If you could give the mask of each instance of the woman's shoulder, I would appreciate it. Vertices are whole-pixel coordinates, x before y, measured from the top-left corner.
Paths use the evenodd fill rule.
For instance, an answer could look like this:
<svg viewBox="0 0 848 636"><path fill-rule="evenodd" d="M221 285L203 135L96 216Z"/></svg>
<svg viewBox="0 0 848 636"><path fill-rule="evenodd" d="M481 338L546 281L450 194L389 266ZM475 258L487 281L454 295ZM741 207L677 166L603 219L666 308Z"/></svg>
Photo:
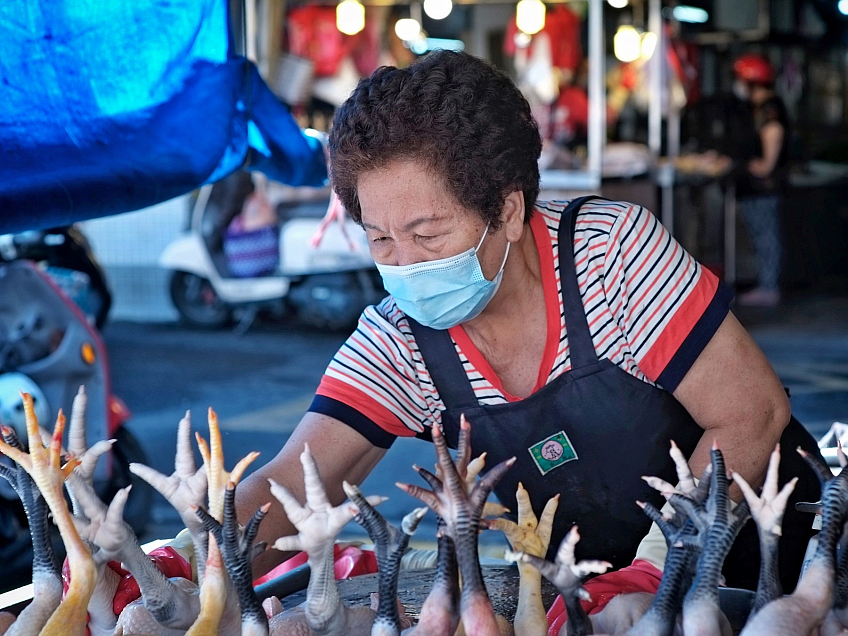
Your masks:
<svg viewBox="0 0 848 636"><path fill-rule="evenodd" d="M637 216L646 211L640 205L624 201L617 201L598 198L586 201L581 206L577 214L576 227L576 232L589 232L593 234L609 235L616 223L629 217ZM564 211L573 200L559 200L537 201L535 208L535 212L543 216L547 225L552 232L557 232Z"/></svg>

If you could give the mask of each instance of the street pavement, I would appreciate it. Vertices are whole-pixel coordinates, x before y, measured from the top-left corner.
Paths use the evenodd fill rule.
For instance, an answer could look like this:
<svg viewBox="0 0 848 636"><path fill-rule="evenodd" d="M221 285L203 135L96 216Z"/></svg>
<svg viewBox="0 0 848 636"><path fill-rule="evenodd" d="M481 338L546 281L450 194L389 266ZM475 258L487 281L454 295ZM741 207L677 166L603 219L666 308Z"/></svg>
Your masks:
<svg viewBox="0 0 848 636"><path fill-rule="evenodd" d="M250 469L254 470L272 458L283 445L306 410L327 364L346 336L289 323L258 322L243 336L227 330L207 332L192 330L173 323L146 324L114 321L103 332L110 356L113 392L125 401L134 415L128 425L145 449L151 466L169 475L173 468L177 423L188 408L192 411L194 428L206 436L206 409L211 406L217 411L221 425L228 468L252 449L262 453ZM791 392L794 413L818 438L837 420L848 421L848 302L825 299L782 308L779 314L742 312L741 316ZM395 488L395 481L418 481L411 469L413 461L426 466L436 461L432 445L416 439L399 439L363 485L364 493L390 496L380 509L387 518L396 523L418 502ZM181 529L178 515L158 494L144 541L172 536ZM499 533L487 532L481 536L483 553L500 555L506 544ZM426 516L414 542L428 544L435 540L434 515ZM354 523L343 532L345 538L366 536Z"/></svg>

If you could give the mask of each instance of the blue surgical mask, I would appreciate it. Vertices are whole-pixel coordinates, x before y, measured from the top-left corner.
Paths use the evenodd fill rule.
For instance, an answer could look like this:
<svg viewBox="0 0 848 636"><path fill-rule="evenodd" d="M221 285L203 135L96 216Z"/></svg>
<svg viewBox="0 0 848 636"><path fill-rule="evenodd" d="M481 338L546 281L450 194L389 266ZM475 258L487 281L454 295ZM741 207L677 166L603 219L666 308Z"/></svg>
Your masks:
<svg viewBox="0 0 848 636"><path fill-rule="evenodd" d="M479 315L497 291L502 280L504 268L509 251L509 242L501 267L493 280L487 280L483 274L477 253L488 232L488 224L477 246L452 257L400 266L376 264L386 289L394 298L401 311L421 324L436 329L447 329L472 319Z"/></svg>

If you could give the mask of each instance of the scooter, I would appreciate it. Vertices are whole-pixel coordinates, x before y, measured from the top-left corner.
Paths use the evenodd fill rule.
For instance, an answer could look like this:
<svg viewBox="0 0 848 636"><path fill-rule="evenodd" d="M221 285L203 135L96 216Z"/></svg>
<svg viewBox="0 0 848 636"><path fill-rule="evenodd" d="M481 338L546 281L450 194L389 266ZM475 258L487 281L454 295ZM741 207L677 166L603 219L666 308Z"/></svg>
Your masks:
<svg viewBox="0 0 848 636"><path fill-rule="evenodd" d="M249 173L242 172L200 189L191 209L188 231L167 246L159 260L159 265L171 271L170 290L172 302L187 325L200 328L220 328L238 317L241 332L249 327L259 310L266 309L278 317L291 312L310 325L331 329L347 328L354 323L366 306L377 302L385 295L380 278L370 254L363 230L348 218L339 223L321 224L330 204L329 193L317 200L279 202L275 208L279 220L278 249L278 265L268 275L239 278L233 275L224 250L223 238L229 223L240 211L253 186ZM311 240L322 229L324 234L316 247Z"/></svg>
<svg viewBox="0 0 848 636"><path fill-rule="evenodd" d="M89 321L99 330L103 329L110 309L112 298L105 274L95 257L86 237L75 225L44 230L34 230L13 234L0 235L0 261L9 262L22 259L43 263L47 272L84 313Z"/></svg>
<svg viewBox="0 0 848 636"><path fill-rule="evenodd" d="M25 440L26 436L21 390L32 394L40 424L51 430L60 408L68 415L80 386L84 386L87 397L86 434L89 447L101 439L116 439L112 449L99 460L94 473L94 486L99 495L108 503L120 488L133 485L123 517L140 534L148 521L153 498L152 487L128 471L131 462L148 462L144 451L125 425L131 414L122 401L111 393L108 356L103 340L80 309L41 267L31 261L17 260L10 263L0 263L0 423L14 428L19 438ZM3 575L0 588L7 589L31 580L31 542L22 505L16 493L4 480L0 478L0 570ZM7 457L0 456L1 462L12 462ZM55 543L61 547L57 534Z"/></svg>

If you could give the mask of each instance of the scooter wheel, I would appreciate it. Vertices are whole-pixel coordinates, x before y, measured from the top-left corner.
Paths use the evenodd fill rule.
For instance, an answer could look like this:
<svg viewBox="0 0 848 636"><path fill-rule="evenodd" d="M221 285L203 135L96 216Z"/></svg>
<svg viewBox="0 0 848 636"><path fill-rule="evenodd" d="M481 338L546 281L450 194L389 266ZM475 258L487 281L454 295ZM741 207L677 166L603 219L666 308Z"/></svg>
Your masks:
<svg viewBox="0 0 848 636"><path fill-rule="evenodd" d="M186 324L192 327L204 329L216 329L225 326L231 319L232 309L220 298L209 280L189 272L176 271L172 275L170 285L170 293L173 304Z"/></svg>

